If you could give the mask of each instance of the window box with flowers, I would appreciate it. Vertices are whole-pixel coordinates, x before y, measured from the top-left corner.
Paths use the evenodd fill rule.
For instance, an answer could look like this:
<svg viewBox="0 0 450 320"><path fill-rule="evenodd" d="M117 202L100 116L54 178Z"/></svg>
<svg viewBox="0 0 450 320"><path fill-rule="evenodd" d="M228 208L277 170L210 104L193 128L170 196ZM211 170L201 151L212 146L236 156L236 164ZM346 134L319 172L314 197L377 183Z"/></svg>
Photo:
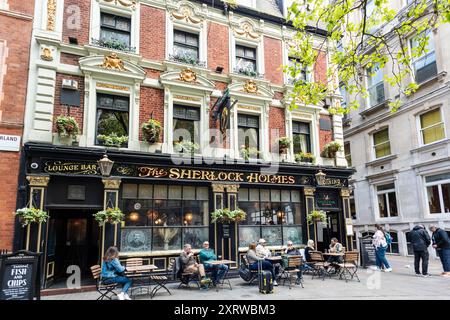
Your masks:
<svg viewBox="0 0 450 320"><path fill-rule="evenodd" d="M315 162L315 156L311 153L305 153L301 152L294 155L295 158L295 162L299 163L303 163L314 164Z"/></svg>
<svg viewBox="0 0 450 320"><path fill-rule="evenodd" d="M58 116L56 120L56 129L61 143L70 145L71 144L77 140L77 136L79 132L79 126L75 118L68 116Z"/></svg>
<svg viewBox="0 0 450 320"><path fill-rule="evenodd" d="M95 219L99 224L100 226L104 226L107 223L116 224L121 223L124 219L124 215L122 211L118 208L114 208L108 208L104 210L98 212L93 215Z"/></svg>
<svg viewBox="0 0 450 320"><path fill-rule="evenodd" d="M125 145L128 141L128 136L119 136L114 133L112 133L108 135L99 135L98 134L97 139L103 146L113 148L120 148Z"/></svg>
<svg viewBox="0 0 450 320"><path fill-rule="evenodd" d="M175 142L174 143L174 150L177 152L192 156L194 156L196 152L200 149L200 146L196 143L189 141L177 141Z"/></svg>
<svg viewBox="0 0 450 320"><path fill-rule="evenodd" d="M285 137L280 137L278 141L279 147L279 153L282 154L286 154L288 150L289 149L291 144L291 140L289 138Z"/></svg>
<svg viewBox="0 0 450 320"><path fill-rule="evenodd" d="M243 159L247 161L248 160L252 158L253 159L257 159L259 156L261 152L256 148L254 147L249 147L241 146L240 150L240 154Z"/></svg>
<svg viewBox="0 0 450 320"><path fill-rule="evenodd" d="M49 215L45 211L35 208L23 208L21 209L16 210L15 215L20 218L19 219L23 227L25 227L31 224L32 223L42 223L46 222L49 217Z"/></svg>
<svg viewBox="0 0 450 320"><path fill-rule="evenodd" d="M321 156L327 158L334 158L336 157L336 153L341 150L342 146L337 142L334 141L327 143L324 147L322 151Z"/></svg>

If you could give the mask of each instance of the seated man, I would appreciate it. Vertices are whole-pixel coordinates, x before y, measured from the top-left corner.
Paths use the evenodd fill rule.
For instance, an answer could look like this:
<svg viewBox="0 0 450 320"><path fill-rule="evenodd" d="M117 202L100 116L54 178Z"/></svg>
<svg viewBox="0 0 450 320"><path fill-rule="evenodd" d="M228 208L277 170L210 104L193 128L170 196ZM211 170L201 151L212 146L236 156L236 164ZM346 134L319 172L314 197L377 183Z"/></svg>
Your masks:
<svg viewBox="0 0 450 320"><path fill-rule="evenodd" d="M258 270L258 264L262 264L261 265L262 270L267 270L271 272L272 274L273 281L273 285L276 286L278 285L275 279L276 279L275 274L275 269L271 262L265 260L263 257L259 257L256 252L256 244L257 243L253 242L249 244L249 249L247 253L247 258L249 265L250 270Z"/></svg>
<svg viewBox="0 0 450 320"><path fill-rule="evenodd" d="M191 245L189 244L185 244L184 247L183 251L180 255L181 265L182 263L182 269L184 273L193 273L198 275L199 277L200 283L203 285L208 283L208 279L206 278L205 269L203 264L198 264L194 257L194 253L192 251Z"/></svg>
<svg viewBox="0 0 450 320"><path fill-rule="evenodd" d="M216 286L224 276L228 270L228 266L223 264L217 265L212 265L207 262L210 261L217 260L217 257L212 249L209 248L209 243L210 242L206 241L203 244L203 248L199 253L200 263L202 263L203 264L206 271L212 271L213 283L214 286Z"/></svg>
<svg viewBox="0 0 450 320"><path fill-rule="evenodd" d="M332 238L329 247L329 252L332 253L343 253L344 250L342 244L340 244L337 238ZM329 263L338 264L343 262L343 257L341 256L330 256L328 260Z"/></svg>
<svg viewBox="0 0 450 320"><path fill-rule="evenodd" d="M266 258L271 256L271 253L269 249L267 248L266 247L266 243L265 239L260 239L256 248L256 253L258 257L262 258Z"/></svg>

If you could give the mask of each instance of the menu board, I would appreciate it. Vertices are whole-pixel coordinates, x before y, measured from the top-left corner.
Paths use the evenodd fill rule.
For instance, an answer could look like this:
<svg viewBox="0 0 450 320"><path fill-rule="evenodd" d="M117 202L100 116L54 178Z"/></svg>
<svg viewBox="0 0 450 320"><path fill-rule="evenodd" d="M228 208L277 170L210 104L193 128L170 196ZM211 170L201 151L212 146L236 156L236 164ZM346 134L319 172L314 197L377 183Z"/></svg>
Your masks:
<svg viewBox="0 0 450 320"><path fill-rule="evenodd" d="M377 265L376 264L376 257L375 248L372 243L372 238L373 237L369 236L360 239L361 262L361 265L365 268L369 266Z"/></svg>

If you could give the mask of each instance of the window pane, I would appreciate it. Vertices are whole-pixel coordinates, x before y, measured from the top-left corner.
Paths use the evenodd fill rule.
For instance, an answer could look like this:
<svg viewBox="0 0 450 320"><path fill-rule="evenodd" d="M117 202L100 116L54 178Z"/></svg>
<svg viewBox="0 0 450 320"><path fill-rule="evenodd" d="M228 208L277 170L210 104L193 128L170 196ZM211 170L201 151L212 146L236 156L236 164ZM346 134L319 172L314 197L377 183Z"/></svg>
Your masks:
<svg viewBox="0 0 450 320"><path fill-rule="evenodd" d="M260 238L261 237L260 232L260 227L243 226L239 226L239 247L244 248L248 248L249 244L252 242L257 242Z"/></svg>
<svg viewBox="0 0 450 320"><path fill-rule="evenodd" d="M356 219L357 218L356 211L355 199L354 198L350 198L350 211L352 219Z"/></svg>
<svg viewBox="0 0 450 320"><path fill-rule="evenodd" d="M444 184L440 187L442 188L442 192L444 205L444 211L445 213L449 213L450 211L450 184Z"/></svg>
<svg viewBox="0 0 450 320"><path fill-rule="evenodd" d="M174 44L174 55L178 57L185 58L189 58L198 59L199 55L198 50L198 48L189 47L180 45L178 44Z"/></svg>
<svg viewBox="0 0 450 320"><path fill-rule="evenodd" d="M290 196L290 191L288 190L282 190L281 193L281 201L284 202L289 202L291 201Z"/></svg>
<svg viewBox="0 0 450 320"><path fill-rule="evenodd" d="M241 224L246 225L259 225L260 223L260 213L259 202L239 202L239 208L243 210L247 213L246 218L246 220Z"/></svg>
<svg viewBox="0 0 450 320"><path fill-rule="evenodd" d="M388 129L383 129L385 130L382 130L373 134L374 144L375 145L377 145L384 142L388 142L389 140L389 136Z"/></svg>
<svg viewBox="0 0 450 320"><path fill-rule="evenodd" d="M154 200L154 209L157 214L158 218L155 222L155 225L160 226L182 226L181 215L182 210L181 207L181 201L177 200Z"/></svg>
<svg viewBox="0 0 450 320"><path fill-rule="evenodd" d="M310 135L308 134L293 134L293 148L294 154L302 152L306 153L307 152L311 152L311 148Z"/></svg>
<svg viewBox="0 0 450 320"><path fill-rule="evenodd" d="M208 241L209 240L208 233L208 229L207 227L205 228L183 228L183 244L191 244L192 248L195 249L201 249L204 241Z"/></svg>
<svg viewBox="0 0 450 320"><path fill-rule="evenodd" d="M386 190L395 189L395 185L394 183L390 183L390 184L381 185L377 186L377 191L382 191Z"/></svg>
<svg viewBox="0 0 450 320"><path fill-rule="evenodd" d="M424 144L428 144L437 141L441 140L445 138L444 123L425 129L422 131L423 141Z"/></svg>
<svg viewBox="0 0 450 320"><path fill-rule="evenodd" d="M244 188L240 188L238 192L238 201L248 201L248 195L249 189Z"/></svg>
<svg viewBox="0 0 450 320"><path fill-rule="evenodd" d="M300 196L300 192L298 191L291 191L292 202L299 203L297 202L301 202Z"/></svg>
<svg viewBox="0 0 450 320"><path fill-rule="evenodd" d="M390 215L391 217L395 217L398 216L398 211L397 207L396 196L395 192L392 192L388 194L389 202Z"/></svg>
<svg viewBox="0 0 450 320"><path fill-rule="evenodd" d="M152 185L142 184L143 185L139 185L139 199L152 199L153 197L153 187Z"/></svg>
<svg viewBox="0 0 450 320"><path fill-rule="evenodd" d="M390 143L383 143L383 144L376 146L375 147L375 154L376 158L378 158L388 156L391 154Z"/></svg>
<svg viewBox="0 0 450 320"><path fill-rule="evenodd" d="M434 182L442 180L450 180L450 173L446 173L442 174L431 176L426 177L426 181L427 183Z"/></svg>
<svg viewBox="0 0 450 320"><path fill-rule="evenodd" d="M420 117L421 127L423 129L442 122L441 113L439 108L437 109L436 109L421 115Z"/></svg>
<svg viewBox="0 0 450 320"><path fill-rule="evenodd" d="M167 186L165 185L155 185L154 188L154 199L167 199Z"/></svg>
<svg viewBox="0 0 450 320"><path fill-rule="evenodd" d="M195 187L191 186L184 186L183 189L183 199L186 200L195 200Z"/></svg>
<svg viewBox="0 0 450 320"><path fill-rule="evenodd" d="M110 135L114 133L118 136L128 136L129 117L128 112L121 112L104 109L97 109L97 135Z"/></svg>
<svg viewBox="0 0 450 320"><path fill-rule="evenodd" d="M295 244L293 245L298 245L302 244L302 230L300 226L293 226L285 227L287 226L283 227L283 244L287 244L287 241L291 241Z"/></svg>
<svg viewBox="0 0 450 320"><path fill-rule="evenodd" d="M162 250L178 250L182 248L181 239L181 228L172 228L167 227L163 228L153 228L153 251Z"/></svg>
<svg viewBox="0 0 450 320"><path fill-rule="evenodd" d="M169 199L174 200L178 200L182 199L182 187L180 186L169 186Z"/></svg>
<svg viewBox="0 0 450 320"><path fill-rule="evenodd" d="M427 187L428 202L430 213L441 213L442 211L440 207L439 191L439 187L437 185L435 186L431 186Z"/></svg>
<svg viewBox="0 0 450 320"><path fill-rule="evenodd" d="M282 233L281 226L272 227L268 227L264 226L266 227L262 227L262 238L266 240L268 246L278 246L282 245Z"/></svg>
<svg viewBox="0 0 450 320"><path fill-rule="evenodd" d="M173 119L174 135L174 143L182 142L187 141L195 143L199 143L200 139L200 134L199 121L184 120L178 119Z"/></svg>
<svg viewBox="0 0 450 320"><path fill-rule="evenodd" d="M249 201L257 201L261 200L259 198L259 189L249 189Z"/></svg>
<svg viewBox="0 0 450 320"><path fill-rule="evenodd" d="M261 201L268 201L266 202L270 201L270 190L265 189L261 189L260 192Z"/></svg>
<svg viewBox="0 0 450 320"><path fill-rule="evenodd" d="M208 200L209 198L209 188L205 187L198 187L197 190L197 194L196 196L197 200Z"/></svg>
<svg viewBox="0 0 450 320"><path fill-rule="evenodd" d="M274 202L280 202L281 199L280 194L280 190L271 190L271 201Z"/></svg>
<svg viewBox="0 0 450 320"><path fill-rule="evenodd" d="M246 148L255 148L259 150L259 131L258 129L250 128L244 128L240 127L238 133L238 144L240 149L245 147ZM250 158L256 158L259 156L255 154L250 154Z"/></svg>
<svg viewBox="0 0 450 320"><path fill-rule="evenodd" d="M378 201L379 211L380 217L388 217L387 207L386 198L385 194L381 194L379 195L378 196Z"/></svg>
<svg viewBox="0 0 450 320"><path fill-rule="evenodd" d="M183 225L188 226L204 226L208 224L207 218L208 218L208 201L183 201Z"/></svg>
<svg viewBox="0 0 450 320"><path fill-rule="evenodd" d="M123 189L122 187L123 192L122 197L126 199L127 198L132 198L130 199L137 198L137 189L138 185L136 184L123 184Z"/></svg>

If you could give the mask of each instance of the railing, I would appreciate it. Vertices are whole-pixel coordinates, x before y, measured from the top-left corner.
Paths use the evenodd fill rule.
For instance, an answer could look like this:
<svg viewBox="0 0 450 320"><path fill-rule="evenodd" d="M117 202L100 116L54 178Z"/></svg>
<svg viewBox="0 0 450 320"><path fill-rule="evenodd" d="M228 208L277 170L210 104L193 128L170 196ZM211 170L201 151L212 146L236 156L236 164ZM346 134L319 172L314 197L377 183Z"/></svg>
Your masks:
<svg viewBox="0 0 450 320"><path fill-rule="evenodd" d="M175 62L180 63L187 64L198 67L206 68L206 63L205 61L201 61L197 59L189 57L180 56L176 55L169 55L169 60Z"/></svg>
<svg viewBox="0 0 450 320"><path fill-rule="evenodd" d="M136 47L132 47L128 45L127 44L117 40L108 40L96 39L92 38L91 41L91 45L98 47L121 51L125 52L134 53L136 52Z"/></svg>
<svg viewBox="0 0 450 320"><path fill-rule="evenodd" d="M255 78L263 79L264 78L264 74L259 73L255 71L241 68L234 68L234 73L250 77Z"/></svg>

